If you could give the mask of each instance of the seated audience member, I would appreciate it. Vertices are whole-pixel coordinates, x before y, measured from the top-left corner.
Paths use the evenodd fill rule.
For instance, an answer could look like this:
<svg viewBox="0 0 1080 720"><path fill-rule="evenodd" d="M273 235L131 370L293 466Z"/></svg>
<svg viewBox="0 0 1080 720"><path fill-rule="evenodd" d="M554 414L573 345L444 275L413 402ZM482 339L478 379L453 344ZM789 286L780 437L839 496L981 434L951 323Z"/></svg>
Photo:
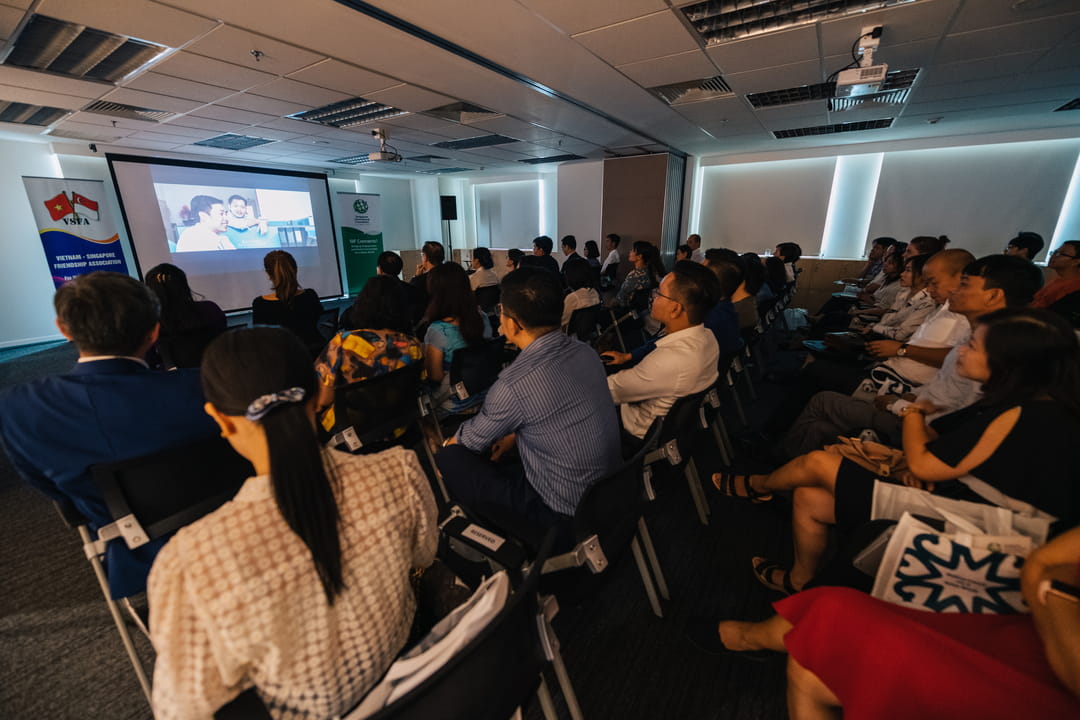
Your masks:
<svg viewBox="0 0 1080 720"><path fill-rule="evenodd" d="M704 324L713 334L718 344L721 357L732 356L745 348L740 329L740 321L734 304L731 299L733 295L742 284L744 275L742 260L736 252L725 249L713 248L706 251L704 265L710 269L718 280L718 299L705 315Z"/></svg>
<svg viewBox="0 0 1080 720"><path fill-rule="evenodd" d="M174 265L163 263L146 272L145 283L157 297L160 308L160 331L156 347L158 363L153 364L168 369L179 367L198 367L204 349L214 337L226 330L227 322L225 314L216 303L204 299L196 301L183 270Z"/></svg>
<svg viewBox="0 0 1080 720"><path fill-rule="evenodd" d="M598 289L601 287L600 283L601 269L600 252L596 241L590 240L585 242L585 259L589 264L593 272L594 280L594 287Z"/></svg>
<svg viewBox="0 0 1080 720"><path fill-rule="evenodd" d="M614 287L621 259L618 248L622 239L618 234L612 233L605 236L604 243L608 252L601 266L600 272L601 276L601 289L604 290Z"/></svg>
<svg viewBox="0 0 1080 720"><path fill-rule="evenodd" d="M863 299L866 305L872 306L864 310L853 310L851 314L871 314L882 315L892 307L897 298L903 291L903 285L900 280L904 267L904 257L894 252L887 254L882 264L882 281L877 289L872 293L867 293Z"/></svg>
<svg viewBox="0 0 1080 720"><path fill-rule="evenodd" d="M566 273L567 269L575 264L589 265L588 261L577 252L577 239L572 235L565 235L561 241L561 249L566 258L563 263L561 271L563 275L563 284L566 285Z"/></svg>
<svg viewBox="0 0 1080 720"><path fill-rule="evenodd" d="M1037 233L1026 231L1020 231L1018 235L1009 241L1005 249L1005 255L1014 255L1033 262L1044 247L1044 242L1042 236Z"/></svg>
<svg viewBox="0 0 1080 720"><path fill-rule="evenodd" d="M555 274L561 281L561 277L559 264L555 258L550 255L554 247L553 240L545 235L534 238L533 243L533 255L536 259L531 262L534 266L539 267Z"/></svg>
<svg viewBox="0 0 1080 720"><path fill-rule="evenodd" d="M494 261L488 248L484 247L479 247L474 249L471 261L471 272L468 277L470 286L474 292L481 287L499 286L499 277L494 270Z"/></svg>
<svg viewBox="0 0 1080 720"><path fill-rule="evenodd" d="M526 256L524 252L515 248L507 251L507 259L506 268L509 273L519 268L522 259Z"/></svg>
<svg viewBox="0 0 1080 720"><path fill-rule="evenodd" d="M745 331L757 326L760 320L760 314L758 310L759 296L765 284L765 269L760 257L753 253L744 253L740 257L743 274L743 279L732 295L731 300L737 313L740 331Z"/></svg>
<svg viewBox="0 0 1080 720"><path fill-rule="evenodd" d="M757 579L770 588L789 593L799 590L816 574L826 548L829 526L836 524L850 531L869 520L875 482L902 482L906 485L931 489L935 494L988 504L982 493L996 491L1058 517L1062 528L1080 521L1080 490L1075 483L1062 481L1062 473L1073 467L1072 444L1080 431L1080 347L1073 329L1061 318L1044 310L1008 308L980 317L970 342L958 352L958 374L982 384L982 398L975 404L926 424L926 415L938 409L913 402L903 410L903 458L907 466L901 477L883 478L835 452L815 451L799 457L768 475L714 474L713 483L725 494L764 501L775 491L794 490L795 563L790 570L758 556L751 561Z"/></svg>
<svg viewBox="0 0 1080 720"><path fill-rule="evenodd" d="M658 249L650 243L645 241L637 241L633 245L628 257L633 267L624 280L618 292L611 303L613 307L625 307L630 305L636 293L644 292L648 294L658 286L665 273ZM634 309L644 310L648 308L648 304Z"/></svg>
<svg viewBox="0 0 1080 720"><path fill-rule="evenodd" d="M691 261L680 261L662 281L651 311L654 318L665 326L665 335L649 345L636 365L608 376L607 381L612 399L619 407L623 430L634 438L643 439L654 419L665 415L678 398L705 390L716 381L720 351L715 336L703 323L707 314L716 304L720 295L719 283L712 270ZM630 359L626 353L607 352L602 355L619 362ZM730 325L735 328L733 308Z"/></svg>
<svg viewBox="0 0 1080 720"><path fill-rule="evenodd" d="M477 305L464 270L455 263L446 263L428 273L428 289L430 301L423 320L429 324L424 337L424 354L427 379L437 386L432 395L437 410L442 414L460 413L482 401L483 395L478 393L462 401L452 394L450 383L450 368L456 352L476 343L490 335L490 327Z"/></svg>
<svg viewBox="0 0 1080 720"><path fill-rule="evenodd" d="M598 293L593 286L594 277L593 270L588 263L581 262L571 263L567 261L564 265L563 275L570 292L564 298L561 327L565 331L572 315L575 310L599 305L601 301Z"/></svg>
<svg viewBox="0 0 1080 720"><path fill-rule="evenodd" d="M403 283L388 274L371 277L353 304L342 316L342 329L328 343L315 362L315 370L319 380L319 391L316 406L317 416L322 426L329 432L334 427L335 419L333 405L336 388L388 373L421 361L424 357L422 344L409 333L412 326Z"/></svg>
<svg viewBox="0 0 1080 720"><path fill-rule="evenodd" d="M675 256L676 262L686 260L691 260L693 252L689 245L684 244L677 247Z"/></svg>
<svg viewBox="0 0 1080 720"><path fill-rule="evenodd" d="M414 308L416 312L414 318L418 321L426 310L429 300L426 273L444 264L446 260L444 246L438 241L426 241L421 248L421 263L417 266L414 277L409 281L416 291L415 296L419 304Z"/></svg>
<svg viewBox="0 0 1080 720"><path fill-rule="evenodd" d="M886 393L870 399L862 395L853 396L834 392L821 392L812 398L786 434L782 448L788 458L817 449L841 435L855 435L865 428L873 429L884 442L899 445L901 423L899 415L912 400L937 407L929 419L972 405L979 397L978 384L959 375L957 371L957 359L963 344L959 342L945 356L939 369L929 381L908 394ZM958 285L948 298L949 307L965 319L965 328L973 327L980 317L1007 307L1025 307L1042 279L1039 270L1028 261L992 254L974 262L965 268ZM962 337L965 343L970 334L968 330Z"/></svg>
<svg viewBox="0 0 1080 720"><path fill-rule="evenodd" d="M254 299L252 305L252 322L256 325L277 325L287 328L296 334L314 356L325 346L325 338L318 332L318 322L323 309L315 289L301 289L297 277L297 264L292 255L284 250L273 250L264 257L264 268L271 282L273 292Z"/></svg>
<svg viewBox="0 0 1080 720"><path fill-rule="evenodd" d="M691 252L689 259L695 262L704 263L705 257L705 253L701 249L701 239L700 235L695 233L688 236L685 244L690 248Z"/></svg>
<svg viewBox="0 0 1080 720"><path fill-rule="evenodd" d="M770 650L788 653L788 707L792 718L844 717L853 720L905 720L912 717L975 718L982 720L1012 720L1016 718L1063 718L1080 716L1080 645L1074 641L1080 633L1080 603L1049 589L1052 581L1074 586L1080 583L1080 528L1074 528L1032 552L1024 561L1020 586L1030 613L1006 615L925 612L881 601L846 587L817 587L774 603L778 615L759 623L734 622L699 623L700 643L712 652Z"/></svg>
<svg viewBox="0 0 1080 720"><path fill-rule="evenodd" d="M765 277L765 284L763 287L762 292L768 291L773 298L780 298L784 293L788 282L786 268L782 259L776 256L769 256L764 259Z"/></svg>
<svg viewBox="0 0 1080 720"><path fill-rule="evenodd" d="M232 501L178 532L156 560L147 586L155 657L153 703L155 718L208 718L242 692L254 687L273 718L331 718L345 714L381 677L408 640L416 605L409 577L433 561L437 544L436 506L431 489L414 453L399 447L372 455L354 455L321 448L314 429L315 379L304 347L291 335L275 328L254 328L223 335L208 348L202 369L208 412L235 450L251 462L257 474L246 481Z"/></svg>
<svg viewBox="0 0 1080 720"><path fill-rule="evenodd" d="M787 283L794 283L798 272L796 264L801 257L801 248L797 243L789 242L782 242L775 247L774 251L774 255L783 261Z"/></svg>
<svg viewBox="0 0 1080 720"><path fill-rule="evenodd" d="M1047 283L1036 295L1032 303L1032 307L1050 308L1070 294L1080 291L1080 241L1067 241L1051 253L1048 260L1047 268L1055 273L1054 279Z"/></svg>
<svg viewBox="0 0 1080 720"><path fill-rule="evenodd" d="M113 521L89 469L92 465L123 461L214 436L213 424L201 411L203 400L197 370L184 369L167 372L150 371L142 359L158 338L158 308L156 298L146 286L127 275L96 271L76 278L59 287L54 298L58 329L74 343L79 352L79 363L69 372L10 388L0 396L0 439L13 466L28 483L55 500L69 500L95 530ZM166 540L160 539L130 551L122 539L114 539L106 545L105 562L113 598L125 597L143 591L152 560Z"/></svg>
<svg viewBox="0 0 1080 720"><path fill-rule="evenodd" d="M863 270L855 280L856 284L865 285L873 280L882 269L885 257L890 247L896 243L895 238L883 236L875 238L871 241L871 246L867 258L867 263Z"/></svg>
<svg viewBox="0 0 1080 720"><path fill-rule="evenodd" d="M864 328L862 332L894 340L907 341L915 331L929 316L936 308L936 304L926 288L926 279L923 274L923 269L929 256L920 255L907 259L901 278L901 284L907 291L899 295L893 309L883 315L879 321Z"/></svg>
<svg viewBox="0 0 1080 720"><path fill-rule="evenodd" d="M409 317L414 325L426 309L422 292L411 284L400 279L404 264L401 256L392 251L384 251L377 258L376 274L389 276L397 280L404 292L407 300ZM346 318L346 314L357 305L355 303L343 313L338 323L343 327L354 328L364 326Z"/></svg>
<svg viewBox="0 0 1080 720"><path fill-rule="evenodd" d="M621 460L617 414L606 385L604 368L594 350L558 331L562 312L562 290L553 274L534 268L521 268L503 278L501 312L502 334L522 352L503 370L490 390L478 415L465 421L435 458L452 499L482 514L484 506L493 505L512 509L540 527L558 526L569 533L568 522L589 484L615 470ZM522 465L502 462L515 445Z"/></svg>

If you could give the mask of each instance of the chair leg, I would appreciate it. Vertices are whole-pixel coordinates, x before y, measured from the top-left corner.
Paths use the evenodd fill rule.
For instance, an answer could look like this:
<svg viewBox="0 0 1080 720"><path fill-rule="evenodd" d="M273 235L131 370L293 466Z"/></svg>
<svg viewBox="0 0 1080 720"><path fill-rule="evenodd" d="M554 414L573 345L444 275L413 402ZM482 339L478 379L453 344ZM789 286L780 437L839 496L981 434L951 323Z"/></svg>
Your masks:
<svg viewBox="0 0 1080 720"><path fill-rule="evenodd" d="M583 720L583 715L574 690L561 655L557 641L552 648L552 663L560 689L572 720Z"/></svg>
<svg viewBox="0 0 1080 720"><path fill-rule="evenodd" d="M740 374L743 380L748 395L751 400L756 400L757 396L749 370L744 362L742 371Z"/></svg>
<svg viewBox="0 0 1080 720"><path fill-rule="evenodd" d="M554 703L544 675L540 673L540 684L537 690L537 694L545 720L557 720L558 717L556 712ZM520 707L517 716L521 717Z"/></svg>
<svg viewBox="0 0 1080 720"><path fill-rule="evenodd" d="M135 624L148 640L151 640L148 628L131 603L129 598L123 598L122 602L129 614Z"/></svg>
<svg viewBox="0 0 1080 720"><path fill-rule="evenodd" d="M662 598L666 600L670 600L670 593L656 554L654 545L644 517L640 517L638 523L638 535L643 546L651 567L652 575L655 580L656 585Z"/></svg>
<svg viewBox="0 0 1080 720"><path fill-rule="evenodd" d="M739 420L744 427L748 425L747 419L744 410L741 399L729 372L728 377L728 383Z"/></svg>
<svg viewBox="0 0 1080 720"><path fill-rule="evenodd" d="M730 440L727 436L726 428L718 410L710 425L713 433L714 439L720 453L722 462L726 466L731 466L733 461L733 449L729 446Z"/></svg>
<svg viewBox="0 0 1080 720"><path fill-rule="evenodd" d="M690 492L696 507L700 520L703 525L708 525L708 517L710 510L696 469L696 465L693 458L690 458L684 469L684 474L687 480Z"/></svg>
<svg viewBox="0 0 1080 720"><path fill-rule="evenodd" d="M641 545L636 535L631 542L631 548L646 592L651 606L654 613L657 617L663 617L661 606L642 551Z"/></svg>
<svg viewBox="0 0 1080 720"><path fill-rule="evenodd" d="M112 600L105 572L93 548L93 542L86 526L80 526L78 530L86 552L122 642L132 664L136 677L148 703L152 702L151 696L150 683L127 628L122 614L116 602Z"/></svg>

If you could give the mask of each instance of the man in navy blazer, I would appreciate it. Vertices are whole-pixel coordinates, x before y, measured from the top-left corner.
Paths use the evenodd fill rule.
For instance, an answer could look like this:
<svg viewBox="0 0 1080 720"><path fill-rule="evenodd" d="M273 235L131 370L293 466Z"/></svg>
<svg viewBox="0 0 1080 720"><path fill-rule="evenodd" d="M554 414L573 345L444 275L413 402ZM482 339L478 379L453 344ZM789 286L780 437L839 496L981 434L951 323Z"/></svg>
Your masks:
<svg viewBox="0 0 1080 720"><path fill-rule="evenodd" d="M57 290L54 300L59 330L80 350L78 364L67 374L48 377L9 389L0 398L0 438L14 467L33 486L53 498L70 500L95 529L112 521L89 469L92 465L129 459L202 439L215 433L214 423L204 412L198 370L150 371L142 358L156 341L159 332L157 299L143 284L123 274L96 272L75 278ZM118 537L107 544L105 559L112 597L121 598L143 591L151 564L165 538L132 550Z"/></svg>

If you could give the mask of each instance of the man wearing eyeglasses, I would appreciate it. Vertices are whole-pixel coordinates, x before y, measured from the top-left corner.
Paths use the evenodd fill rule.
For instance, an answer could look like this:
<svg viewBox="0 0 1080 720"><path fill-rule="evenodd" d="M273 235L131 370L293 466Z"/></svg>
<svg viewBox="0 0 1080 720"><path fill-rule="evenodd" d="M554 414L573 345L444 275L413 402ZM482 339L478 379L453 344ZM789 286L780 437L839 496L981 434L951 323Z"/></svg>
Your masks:
<svg viewBox="0 0 1080 720"><path fill-rule="evenodd" d="M1073 293L1080 291L1080 241L1067 241L1051 253L1049 257L1047 267L1055 273L1056 277L1045 285L1035 296L1031 306L1038 308L1049 308Z"/></svg>
<svg viewBox="0 0 1080 720"><path fill-rule="evenodd" d="M1044 242L1042 236L1037 233L1026 231L1020 231L1017 236L1009 241L1004 252L1005 255L1014 255L1033 262L1044 247Z"/></svg>

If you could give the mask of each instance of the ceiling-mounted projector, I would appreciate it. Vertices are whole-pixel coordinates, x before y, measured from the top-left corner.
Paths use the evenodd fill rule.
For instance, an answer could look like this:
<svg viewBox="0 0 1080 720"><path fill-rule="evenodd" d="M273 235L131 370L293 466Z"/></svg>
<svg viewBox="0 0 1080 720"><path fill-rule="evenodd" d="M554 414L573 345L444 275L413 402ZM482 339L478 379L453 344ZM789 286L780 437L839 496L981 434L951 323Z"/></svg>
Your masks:
<svg viewBox="0 0 1080 720"><path fill-rule="evenodd" d="M865 67L859 67L842 71L837 76L834 97L838 98L865 95L879 92L888 72L888 66L884 64Z"/></svg>
<svg viewBox="0 0 1080 720"><path fill-rule="evenodd" d="M401 162L404 158L389 145L387 144L388 134L385 128L375 128L371 130L371 134L380 141L380 150L368 154L368 161L373 162Z"/></svg>

